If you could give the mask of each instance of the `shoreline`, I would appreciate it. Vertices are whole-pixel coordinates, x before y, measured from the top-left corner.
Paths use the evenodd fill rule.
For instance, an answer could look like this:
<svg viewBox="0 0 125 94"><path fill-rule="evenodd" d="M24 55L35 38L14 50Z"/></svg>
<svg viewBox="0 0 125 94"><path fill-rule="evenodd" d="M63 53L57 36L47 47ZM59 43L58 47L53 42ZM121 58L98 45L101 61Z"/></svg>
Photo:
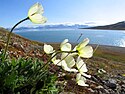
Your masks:
<svg viewBox="0 0 125 94"><path fill-rule="evenodd" d="M119 30L124 31L125 29L105 29L93 28L78 28L80 29L84 29L97 30Z"/></svg>
<svg viewBox="0 0 125 94"><path fill-rule="evenodd" d="M125 54L125 47L112 46L108 45L99 45L99 48L106 50L108 50L119 53ZM46 42L46 44L50 44L56 46L54 45L58 45L59 48L60 43L52 42ZM93 47L93 48L97 48L95 47L99 44L87 44ZM78 44L72 43L70 43L74 46Z"/></svg>
<svg viewBox="0 0 125 94"><path fill-rule="evenodd" d="M125 49L124 51L125 47L112 46L106 45L99 45L100 48L103 49L115 52L125 54ZM92 45L94 47L96 47L97 44L89 44Z"/></svg>

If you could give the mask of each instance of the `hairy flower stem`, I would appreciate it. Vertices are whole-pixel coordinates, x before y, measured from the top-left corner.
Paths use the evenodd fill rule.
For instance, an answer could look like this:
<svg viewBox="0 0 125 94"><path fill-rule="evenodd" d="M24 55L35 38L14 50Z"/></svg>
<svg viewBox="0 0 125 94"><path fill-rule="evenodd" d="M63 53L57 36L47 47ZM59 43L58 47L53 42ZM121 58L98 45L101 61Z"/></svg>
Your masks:
<svg viewBox="0 0 125 94"><path fill-rule="evenodd" d="M11 35L16 26L25 21L29 19L29 17L28 17L24 19L15 24L10 31L7 37L7 40L5 49L4 54L4 58L6 58L6 53L8 49L9 44Z"/></svg>
<svg viewBox="0 0 125 94"><path fill-rule="evenodd" d="M77 43L82 36L84 34L81 33L76 42Z"/></svg>

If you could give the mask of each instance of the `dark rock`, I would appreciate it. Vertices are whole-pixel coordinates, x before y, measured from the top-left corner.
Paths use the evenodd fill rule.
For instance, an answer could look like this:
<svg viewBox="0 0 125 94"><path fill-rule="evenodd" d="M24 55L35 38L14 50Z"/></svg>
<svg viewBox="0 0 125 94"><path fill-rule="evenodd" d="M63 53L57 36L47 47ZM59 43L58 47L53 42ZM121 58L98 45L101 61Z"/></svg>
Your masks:
<svg viewBox="0 0 125 94"><path fill-rule="evenodd" d="M116 90L117 85L117 81L114 79L110 78L110 79L104 81L104 84L108 87L114 90L115 88Z"/></svg>
<svg viewBox="0 0 125 94"><path fill-rule="evenodd" d="M107 83L109 82L105 83L106 86L112 89L116 89L117 85L113 83Z"/></svg>

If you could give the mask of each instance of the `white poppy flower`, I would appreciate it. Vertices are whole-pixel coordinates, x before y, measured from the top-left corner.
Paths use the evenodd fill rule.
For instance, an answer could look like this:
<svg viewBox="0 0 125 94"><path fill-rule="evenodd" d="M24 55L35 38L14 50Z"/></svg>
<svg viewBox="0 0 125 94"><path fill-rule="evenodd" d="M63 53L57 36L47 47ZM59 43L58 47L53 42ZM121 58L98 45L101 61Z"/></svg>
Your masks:
<svg viewBox="0 0 125 94"><path fill-rule="evenodd" d="M85 63L83 61L79 56L77 59L76 66L78 69L78 70L80 73L81 74L86 77L90 78L91 76L92 75L88 75L84 73L88 71L88 70Z"/></svg>
<svg viewBox="0 0 125 94"><path fill-rule="evenodd" d="M72 68L75 64L75 60L74 59L70 54L66 53L62 53L61 57L62 63L61 61L62 67L63 69L70 72L78 72L78 70L77 70L73 68Z"/></svg>
<svg viewBox="0 0 125 94"><path fill-rule="evenodd" d="M61 43L60 47L61 51L71 51L72 47L70 43L68 43L68 39L66 39Z"/></svg>
<svg viewBox="0 0 125 94"><path fill-rule="evenodd" d="M71 68L75 65L75 61L73 57L71 57L73 56L67 53L62 53L61 57L62 61L64 59L68 67Z"/></svg>
<svg viewBox="0 0 125 94"><path fill-rule="evenodd" d="M77 72L79 71L73 68L72 69L68 67L68 66L65 60L62 60L61 62L62 68L66 71L73 72Z"/></svg>
<svg viewBox="0 0 125 94"><path fill-rule="evenodd" d="M48 19L43 16L42 15L44 11L42 6L40 5L42 4L37 3L35 4L30 8L28 12L28 16L31 21L32 22L37 24L41 24L46 22L47 20Z"/></svg>
<svg viewBox="0 0 125 94"><path fill-rule="evenodd" d="M86 78L84 78L79 72L76 76L76 81L79 86L90 86L84 82L86 82Z"/></svg>
<svg viewBox="0 0 125 94"><path fill-rule="evenodd" d="M79 72L87 72L88 70L85 63L83 61L80 57L77 58L76 67L78 68Z"/></svg>
<svg viewBox="0 0 125 94"><path fill-rule="evenodd" d="M55 55L55 53L52 55L53 58L52 59L51 61L56 65L58 66L62 66L62 67L65 71L69 71L69 72L78 72L79 71L73 68L72 68L75 65L75 61L74 58L68 55L68 53L62 53L62 55L61 55L61 59L56 59L56 56L54 56ZM53 56L54 56L54 57Z"/></svg>
<svg viewBox="0 0 125 94"><path fill-rule="evenodd" d="M90 46L85 46L89 43L89 39L87 38L85 39L80 43L76 46L76 50L78 51L78 55L81 57L88 58L92 57L93 53L93 48Z"/></svg>
<svg viewBox="0 0 125 94"><path fill-rule="evenodd" d="M53 47L50 45L44 44L44 51L46 54L50 54L54 52Z"/></svg>

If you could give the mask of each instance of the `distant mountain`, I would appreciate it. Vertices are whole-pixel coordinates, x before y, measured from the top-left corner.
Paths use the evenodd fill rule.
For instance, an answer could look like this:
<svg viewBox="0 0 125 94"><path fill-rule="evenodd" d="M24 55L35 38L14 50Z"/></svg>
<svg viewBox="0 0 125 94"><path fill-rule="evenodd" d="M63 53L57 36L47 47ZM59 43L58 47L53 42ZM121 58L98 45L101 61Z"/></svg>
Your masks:
<svg viewBox="0 0 125 94"><path fill-rule="evenodd" d="M61 24L57 25L46 25L42 26L28 27L22 27L16 28L16 30L20 30L29 29L71 29L84 28L88 28L90 26L86 25L81 25L77 24L71 25L64 24Z"/></svg>
<svg viewBox="0 0 125 94"><path fill-rule="evenodd" d="M99 26L87 28L85 29L101 29L114 30L125 30L125 21L121 21L123 22L119 22L114 24L102 26Z"/></svg>

